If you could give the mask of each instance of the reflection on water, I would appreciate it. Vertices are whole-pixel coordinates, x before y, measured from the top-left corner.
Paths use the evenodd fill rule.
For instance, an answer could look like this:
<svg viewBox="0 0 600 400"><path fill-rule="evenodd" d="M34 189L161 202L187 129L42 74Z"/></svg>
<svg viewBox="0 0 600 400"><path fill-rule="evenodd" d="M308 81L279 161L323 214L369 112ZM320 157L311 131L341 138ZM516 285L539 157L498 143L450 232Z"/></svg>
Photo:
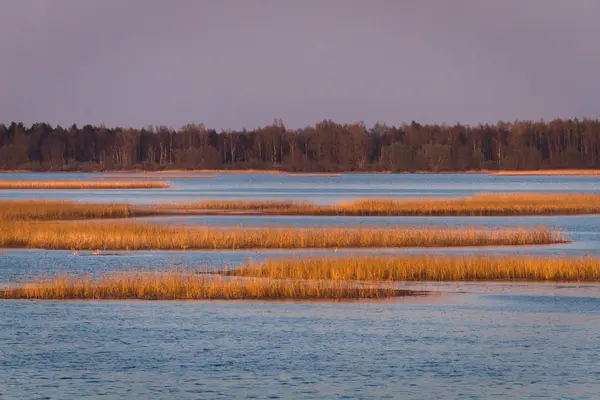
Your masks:
<svg viewBox="0 0 600 400"><path fill-rule="evenodd" d="M480 398L597 398L600 391L600 284L444 283L397 283L398 287L440 292L433 296L419 296L390 301L336 302L100 302L0 301L0 398L239 398L402 398L429 399ZM198 217L156 218L150 220L178 224L220 226L322 226L481 225L492 226L545 225L562 230L574 243L548 246L418 249L275 251L113 252L100 257L81 252L13 249L0 256L0 287L33 274L53 274L58 271L96 273L116 268L186 266L194 268L232 268L249 259L327 254L338 255L357 253L525 254L566 255L600 254L600 216L555 217L432 218L422 217ZM224 198L231 199L306 199L325 204L358 197L417 197L464 196L479 192L600 192L600 180L596 177L505 177L478 175L348 175L325 177L244 174L220 175L213 179L171 179L173 187L165 190L105 191L0 191L0 198L25 199L37 198L144 203ZM0 179L98 179L91 174L0 174Z"/></svg>

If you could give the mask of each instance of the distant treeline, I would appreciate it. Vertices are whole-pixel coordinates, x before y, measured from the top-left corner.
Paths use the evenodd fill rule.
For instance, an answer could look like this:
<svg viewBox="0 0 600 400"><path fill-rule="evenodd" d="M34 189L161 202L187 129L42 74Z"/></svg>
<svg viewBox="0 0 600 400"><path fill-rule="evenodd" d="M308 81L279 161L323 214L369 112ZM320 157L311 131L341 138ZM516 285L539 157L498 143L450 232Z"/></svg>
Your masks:
<svg viewBox="0 0 600 400"><path fill-rule="evenodd" d="M302 129L287 129L282 121L254 130L216 132L201 125L187 125L178 130L162 126L137 129L86 125L81 127L73 126L66 128L40 123L27 127L20 123L0 124L0 169L59 170L85 171L131 169L155 170L162 169L269 169L312 172L377 171L411 172L415 171L520 170L575 168L600 168L600 121L590 119L576 120L526 121L469 126L465 125L424 125L414 122L397 127L378 124L369 129L362 123L340 124L327 120Z"/></svg>

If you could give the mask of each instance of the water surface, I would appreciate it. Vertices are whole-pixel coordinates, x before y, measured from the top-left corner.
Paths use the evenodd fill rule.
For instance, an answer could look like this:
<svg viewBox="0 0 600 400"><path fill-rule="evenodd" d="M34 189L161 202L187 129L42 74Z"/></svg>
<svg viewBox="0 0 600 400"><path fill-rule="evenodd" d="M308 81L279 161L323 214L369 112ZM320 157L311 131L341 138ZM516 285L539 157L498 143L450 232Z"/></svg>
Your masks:
<svg viewBox="0 0 600 400"><path fill-rule="evenodd" d="M493 397L506 398L563 398L594 399L600 392L600 300L596 297L563 297L542 295L463 295L383 302L303 303L273 302L70 302L5 301L0 308L0 395L9 398L150 398L348 398L481 399Z"/></svg>
<svg viewBox="0 0 600 400"><path fill-rule="evenodd" d="M338 176L311 176L280 174L203 174L213 178L166 178L173 185L166 189L112 190L0 190L0 198L21 199L37 198L42 199L65 199L98 202L109 202L116 201L143 204L162 202L182 202L212 199L255 199L309 200L322 204L329 204L351 199L367 197L400 197L404 198L465 196L483 192L497 193L502 192L547 192L600 193L600 177L588 176L498 176L482 174L342 174ZM0 179L31 180L96 180L110 174L65 173L0 173ZM124 177L128 180L136 178Z"/></svg>
<svg viewBox="0 0 600 400"><path fill-rule="evenodd" d="M399 283L397 287L434 291L440 294L387 301L295 302L0 301L0 398L149 398L389 398L440 399L534 398L595 399L600 391L600 284L454 283ZM571 255L600 254L600 216L524 217L239 217L159 217L148 220L173 224L212 226L490 226L545 225L562 231L573 243L547 246L410 249L275 251L112 252L106 256L92 256L87 252L9 249L0 258L0 286L39 273L50 275L58 271L96 274L116 268L137 266L164 269L174 265L205 269L234 268L247 260L274 257L361 254L516 254ZM359 197L435 197L464 196L482 192L545 192L600 193L600 177L509 177L478 175L377 175L349 174L333 177L244 174L216 174L214 178L168 179L174 185L170 189L132 190L0 191L0 199L61 199L101 202L118 201L141 204L170 201L184 202L206 199L293 199L328 204ZM98 174L0 174L0 179L98 179Z"/></svg>

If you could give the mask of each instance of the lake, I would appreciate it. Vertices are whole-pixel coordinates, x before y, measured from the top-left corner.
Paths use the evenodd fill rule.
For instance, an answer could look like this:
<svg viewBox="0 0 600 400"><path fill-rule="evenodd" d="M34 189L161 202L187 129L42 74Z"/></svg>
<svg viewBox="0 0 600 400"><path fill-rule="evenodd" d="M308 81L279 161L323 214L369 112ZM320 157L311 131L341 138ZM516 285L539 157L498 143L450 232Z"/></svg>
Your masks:
<svg viewBox="0 0 600 400"><path fill-rule="evenodd" d="M0 301L0 398L261 398L408 398L423 399L532 398L597 398L600 391L600 285L491 283L412 283L398 286L436 292L432 295L380 301L316 302L278 302L16 301ZM64 199L100 202L120 201L140 204L173 201L182 202L206 199L282 199L309 200L324 204L362 197L436 197L463 196L481 192L549 192L600 193L600 177L513 177L450 174L438 175L345 174L338 177L290 176L283 174L216 174L213 178L169 179L173 187L161 190L0 191L0 199ZM547 246L428 249L343 250L335 254L374 253L519 253L553 255L600 255L600 216L532 217L220 217L153 217L148 220L162 223L217 226L432 226L482 225L491 226L545 225L560 229L573 243ZM332 254L327 251L276 251L118 252L110 256L96 257L60 251L10 249L0 259L0 285L38 273L51 274L57 271L96 273L125 266L165 268L173 264L210 269L235 266L249 259ZM99 175L62 173L58 174L0 174L0 179L98 179Z"/></svg>
<svg viewBox="0 0 600 400"><path fill-rule="evenodd" d="M548 176L497 176L482 174L345 174L338 176L316 176L277 174L199 174L202 178L166 178L173 186L168 189L112 190L108 191L86 190L0 190L0 199L26 199L34 197L40 199L65 199L98 202L111 202L116 201L140 204L160 202L185 202L209 199L265 199L308 200L323 204L328 204L351 199L367 197L438 197L465 196L483 192L553 192L600 193L600 178L592 176L572 177ZM24 173L14 174L0 173L0 180L11 179L20 180L89 180L109 178L115 174L55 173ZM123 179L129 180L133 179L129 173Z"/></svg>

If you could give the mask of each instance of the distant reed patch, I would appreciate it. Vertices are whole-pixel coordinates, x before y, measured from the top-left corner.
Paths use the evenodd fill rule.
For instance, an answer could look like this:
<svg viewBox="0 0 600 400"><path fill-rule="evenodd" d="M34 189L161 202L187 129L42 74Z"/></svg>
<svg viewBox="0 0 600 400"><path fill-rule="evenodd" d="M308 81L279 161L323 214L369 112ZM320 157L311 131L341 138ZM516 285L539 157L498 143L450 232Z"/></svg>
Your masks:
<svg viewBox="0 0 600 400"><path fill-rule="evenodd" d="M199 214L222 214L233 213L242 214L340 216L471 216L562 215L595 214L600 213L600 195L570 193L558 194L528 193L522 194L511 193L507 194L479 194L469 197L407 199L385 198L359 199L332 205L318 205L309 202L287 201L225 201L217 200L175 205L161 205L159 209L177 209Z"/></svg>
<svg viewBox="0 0 600 400"><path fill-rule="evenodd" d="M507 176L596 176L600 175L600 170L596 169L559 169L557 170L536 170L514 171L499 171L491 172L490 175Z"/></svg>
<svg viewBox="0 0 600 400"><path fill-rule="evenodd" d="M0 190L41 190L45 189L49 190L72 189L101 189L105 190L112 189L156 189L169 187L168 182L156 181L133 180L111 181L44 181L22 180L0 180Z"/></svg>
<svg viewBox="0 0 600 400"><path fill-rule="evenodd" d="M99 178L106 179L133 179L137 180L154 179L207 179L216 178L218 175L208 175L206 174L202 175L190 173L191 174L170 174L148 173L120 173L116 174L99 175Z"/></svg>
<svg viewBox="0 0 600 400"><path fill-rule="evenodd" d="M115 203L109 204L100 204L65 201L25 200L0 200L0 220L66 220L116 218L127 218L131 217L152 215L149 209L144 207L138 207L126 204Z"/></svg>
<svg viewBox="0 0 600 400"><path fill-rule="evenodd" d="M168 203L140 206L128 205L116 203L98 204L63 201L24 201L0 200L0 220L5 216L15 219L40 219L45 220L142 217L147 216L223 215L316 216L501 216L566 215L596 214L600 212L600 194L480 194L471 197L453 198L396 199L392 198L359 199L333 205L317 205L308 201L282 200L209 200L187 203ZM163 183L149 181L144 184ZM111 181L107 184L119 183Z"/></svg>

